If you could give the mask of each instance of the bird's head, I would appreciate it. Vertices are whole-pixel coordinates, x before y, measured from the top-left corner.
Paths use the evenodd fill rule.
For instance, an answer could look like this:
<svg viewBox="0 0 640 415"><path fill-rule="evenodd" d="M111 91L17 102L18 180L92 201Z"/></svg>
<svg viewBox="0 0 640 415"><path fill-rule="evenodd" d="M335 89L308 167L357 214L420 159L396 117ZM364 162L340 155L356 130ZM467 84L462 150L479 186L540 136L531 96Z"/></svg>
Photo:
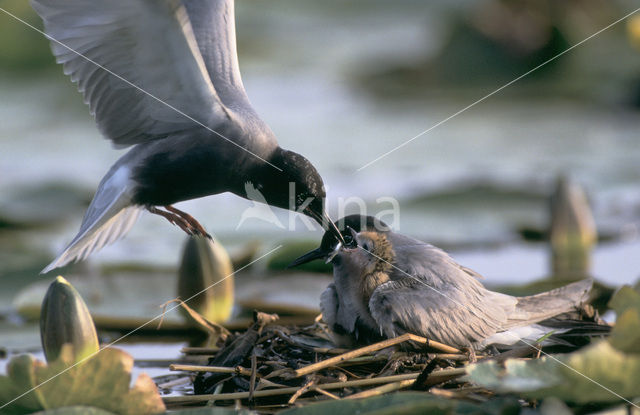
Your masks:
<svg viewBox="0 0 640 415"><path fill-rule="evenodd" d="M271 165L264 163L252 178L267 204L278 207L302 213L314 219L328 232L341 240L342 236L334 223L327 214L325 208L326 193L323 181L319 173L308 159L297 153L278 148L269 160Z"/></svg>
<svg viewBox="0 0 640 415"><path fill-rule="evenodd" d="M372 216L367 216L357 214L345 216L336 222L337 226L341 233L342 240L338 239L333 232L326 231L319 247L303 255L292 262L289 267L300 265L318 259L322 259L335 265L339 265L343 253L350 254L354 249L361 250L362 245L358 243L359 232L366 231L383 235L390 231L390 227L382 221ZM361 243L365 243L365 239L362 239Z"/></svg>
<svg viewBox="0 0 640 415"><path fill-rule="evenodd" d="M351 236L352 243L339 247L333 260L340 266L345 266L350 269L359 270L358 275L366 275L379 272L386 273L392 271L392 264L395 258L393 247L387 236L389 232L381 232L374 230L367 230L356 233L353 229L349 228Z"/></svg>

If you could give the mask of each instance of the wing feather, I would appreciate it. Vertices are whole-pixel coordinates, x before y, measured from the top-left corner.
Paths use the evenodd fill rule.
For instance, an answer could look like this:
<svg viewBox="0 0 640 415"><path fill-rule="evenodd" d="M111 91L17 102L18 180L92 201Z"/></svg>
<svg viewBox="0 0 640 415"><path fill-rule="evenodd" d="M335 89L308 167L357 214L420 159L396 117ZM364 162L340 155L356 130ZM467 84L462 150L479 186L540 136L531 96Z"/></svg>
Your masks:
<svg viewBox="0 0 640 415"><path fill-rule="evenodd" d="M481 295L481 302L469 301L467 292L451 286L447 290L434 288L412 278L406 278L381 284L374 292L369 303L369 308L374 319L387 337L393 337L406 333L412 333L456 347L466 347L499 331L506 320L506 314L503 308L495 304L494 293L486 290ZM470 286L466 289L483 289L482 287Z"/></svg>
<svg viewBox="0 0 640 415"><path fill-rule="evenodd" d="M227 118L228 114L215 89L197 45L186 10L179 0L119 0L101 1L79 0L32 0L33 7L43 20L46 32L52 39L52 49L57 61L63 65L64 71L77 85L96 120L99 130L117 146L125 146L163 137L175 132L195 127L192 118L212 128Z"/></svg>

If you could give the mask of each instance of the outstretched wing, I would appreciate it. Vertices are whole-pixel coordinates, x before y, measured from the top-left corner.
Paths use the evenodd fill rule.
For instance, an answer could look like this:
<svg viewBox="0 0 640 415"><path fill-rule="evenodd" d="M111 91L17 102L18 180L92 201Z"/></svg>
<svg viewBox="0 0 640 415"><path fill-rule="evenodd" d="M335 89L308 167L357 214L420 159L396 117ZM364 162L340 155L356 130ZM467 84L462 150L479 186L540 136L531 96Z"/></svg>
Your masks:
<svg viewBox="0 0 640 415"><path fill-rule="evenodd" d="M446 287L434 288L412 278L405 278L381 284L374 292L369 303L371 314L387 337L391 338L407 333L415 334L456 347L466 347L499 331L506 320L506 313L499 303L507 299L497 297L501 295L485 290L479 290L475 287L468 287L472 291L463 291L454 287Z"/></svg>
<svg viewBox="0 0 640 415"><path fill-rule="evenodd" d="M46 33L52 40L52 49L58 63L63 64L64 71L77 85L96 120L99 130L117 146L126 146L149 140L162 138L175 132L195 127L195 121L213 128L229 116L212 83L201 55L185 8L179 0L32 0L33 7L43 20ZM214 63L223 71L231 58L221 55ZM233 29L233 24L222 20L218 22L226 26L216 29L221 33Z"/></svg>
<svg viewBox="0 0 640 415"><path fill-rule="evenodd" d="M236 47L234 0L185 0L184 5L189 17L195 38L208 72L219 96L224 104L235 109L247 107L251 108L244 89L239 68Z"/></svg>

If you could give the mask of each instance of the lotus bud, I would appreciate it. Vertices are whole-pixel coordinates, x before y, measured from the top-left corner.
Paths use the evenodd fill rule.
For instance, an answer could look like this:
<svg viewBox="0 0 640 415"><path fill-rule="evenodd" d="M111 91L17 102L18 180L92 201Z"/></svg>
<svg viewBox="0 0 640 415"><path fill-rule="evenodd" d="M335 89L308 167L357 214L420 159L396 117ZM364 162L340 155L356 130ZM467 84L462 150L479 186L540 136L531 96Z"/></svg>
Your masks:
<svg viewBox="0 0 640 415"><path fill-rule="evenodd" d="M59 358L63 344L71 344L73 349L74 363L83 359L100 350L96 330L92 318L86 305L79 293L64 277L58 276L48 289L42 304L40 318L40 326L41 340L47 362L52 362Z"/></svg>
<svg viewBox="0 0 640 415"><path fill-rule="evenodd" d="M227 252L220 242L201 237L192 236L188 238L183 250L178 279L178 296L196 311L212 322L223 322L230 317L234 301L233 265Z"/></svg>
<svg viewBox="0 0 640 415"><path fill-rule="evenodd" d="M555 191L551 199L551 221L549 234L552 253L552 269L554 277L565 279L579 279L588 276L590 267L590 259L591 251L597 241L597 232L591 209L584 191L580 186L563 177L560 177Z"/></svg>

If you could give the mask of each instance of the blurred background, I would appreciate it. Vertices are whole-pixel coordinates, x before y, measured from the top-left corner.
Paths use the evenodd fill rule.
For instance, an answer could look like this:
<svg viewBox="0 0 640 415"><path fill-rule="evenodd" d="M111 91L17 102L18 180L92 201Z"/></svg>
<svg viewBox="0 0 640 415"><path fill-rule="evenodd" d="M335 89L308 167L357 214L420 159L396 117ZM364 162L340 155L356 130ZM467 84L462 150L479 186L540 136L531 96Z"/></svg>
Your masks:
<svg viewBox="0 0 640 415"><path fill-rule="evenodd" d="M638 2L602 0L545 1L535 0L418 1L414 0L351 2L339 1L237 0L236 9L239 60L246 89L256 109L276 133L282 147L304 154L318 168L328 187L329 213L337 219L339 200L354 196L365 200L368 215L392 208L378 197L389 197L400 201L398 221L383 215L396 229L448 249L458 261L486 276L486 283L524 283L549 274L549 251L544 237L549 221L549 199L559 175L565 175L586 188L601 239L592 257L591 274L613 285L634 282L640 274L640 14L630 17L364 169L359 168L633 11ZM44 36L0 12L0 310L8 310L17 291L39 278L38 273L67 244L79 227L84 212L103 174L120 155L98 132L79 93L55 63ZM219 195L176 205L199 219L233 255L255 240L263 253L279 244L319 243L321 230L309 231L297 220L297 231L287 231L251 218L236 229L249 201L230 195ZM77 273L127 263L140 267L177 267L185 235L160 217L146 214L126 238L64 273ZM3 0L2 7L40 29L42 24L25 0ZM289 214L278 210L280 222L288 224ZM357 211L357 205L349 205L345 213Z"/></svg>

